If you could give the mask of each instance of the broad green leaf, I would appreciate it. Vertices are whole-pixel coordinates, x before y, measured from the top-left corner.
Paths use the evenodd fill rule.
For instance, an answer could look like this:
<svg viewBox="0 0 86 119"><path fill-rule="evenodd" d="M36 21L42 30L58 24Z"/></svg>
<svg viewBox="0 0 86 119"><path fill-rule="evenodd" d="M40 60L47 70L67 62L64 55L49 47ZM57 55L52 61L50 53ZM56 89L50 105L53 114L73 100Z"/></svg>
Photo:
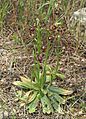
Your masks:
<svg viewBox="0 0 86 119"><path fill-rule="evenodd" d="M21 88L26 89L30 89L39 90L39 89L35 83L29 82L30 83L18 81L14 81L13 84Z"/></svg>
<svg viewBox="0 0 86 119"><path fill-rule="evenodd" d="M22 76L20 76L21 81L23 82L27 82L27 83L31 82L31 79L30 78L26 78Z"/></svg>
<svg viewBox="0 0 86 119"><path fill-rule="evenodd" d="M30 105L26 108L29 109L29 113L34 113L36 110L37 105L39 101L38 97L37 97L29 104Z"/></svg>
<svg viewBox="0 0 86 119"><path fill-rule="evenodd" d="M42 105L43 113L48 113L49 114L53 112L54 111L50 101L46 95L42 97L41 100Z"/></svg>
<svg viewBox="0 0 86 119"><path fill-rule="evenodd" d="M53 96L56 100L57 102L58 100L59 104L65 104L65 100L59 95L55 93L54 92Z"/></svg>
<svg viewBox="0 0 86 119"><path fill-rule="evenodd" d="M49 91L45 88L40 90L44 93L42 94L47 94L48 92Z"/></svg>
<svg viewBox="0 0 86 119"><path fill-rule="evenodd" d="M38 93L37 91L33 91L35 92L29 97L28 102L29 103L31 103L36 97Z"/></svg>
<svg viewBox="0 0 86 119"><path fill-rule="evenodd" d="M28 84L20 81L14 81L13 83L14 85L24 89L28 89L31 88L27 85Z"/></svg>
<svg viewBox="0 0 86 119"><path fill-rule="evenodd" d="M53 92L63 95L69 95L73 93L73 91L72 90L68 91L70 90L65 90L65 89L53 86L50 86L48 89Z"/></svg>
<svg viewBox="0 0 86 119"><path fill-rule="evenodd" d="M34 91L30 91L28 92L23 96L19 98L23 103L31 103L36 97L38 92L36 91L32 92Z"/></svg>
<svg viewBox="0 0 86 119"><path fill-rule="evenodd" d="M58 113L63 114L64 114L64 113L59 103L57 110L58 110Z"/></svg>
<svg viewBox="0 0 86 119"><path fill-rule="evenodd" d="M31 90L27 92L26 91L25 95L20 98L19 99L24 102L27 102L29 98L30 94L31 96L32 90Z"/></svg>
<svg viewBox="0 0 86 119"><path fill-rule="evenodd" d="M56 113L57 112L61 114L64 114L61 107L60 106L60 105L56 100L54 97L50 97L53 107Z"/></svg>

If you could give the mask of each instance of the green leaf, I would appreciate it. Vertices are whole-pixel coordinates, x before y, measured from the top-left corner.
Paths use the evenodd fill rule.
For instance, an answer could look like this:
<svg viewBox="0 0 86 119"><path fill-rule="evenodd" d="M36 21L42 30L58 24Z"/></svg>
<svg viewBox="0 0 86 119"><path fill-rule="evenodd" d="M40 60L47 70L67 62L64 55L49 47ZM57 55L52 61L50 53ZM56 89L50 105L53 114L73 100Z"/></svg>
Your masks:
<svg viewBox="0 0 86 119"><path fill-rule="evenodd" d="M41 75L40 81L41 79L40 83L42 89L43 88L46 81L46 66L44 66L43 73Z"/></svg>
<svg viewBox="0 0 86 119"><path fill-rule="evenodd" d="M73 91L72 90L68 91L70 90L65 90L65 89L53 86L50 86L48 89L53 92L63 95L69 95L73 93Z"/></svg>
<svg viewBox="0 0 86 119"><path fill-rule="evenodd" d="M30 83L18 81L14 81L13 84L21 88L26 89L30 89L39 90L39 89L35 83L29 82Z"/></svg>
<svg viewBox="0 0 86 119"><path fill-rule="evenodd" d="M49 72L52 71L52 70L50 66L51 65L46 65L46 72L49 71Z"/></svg>
<svg viewBox="0 0 86 119"><path fill-rule="evenodd" d="M52 69L51 68L49 65L46 65L46 82L49 82L54 79L58 76L59 78L64 79L65 77L65 75L60 73L57 73Z"/></svg>
<svg viewBox="0 0 86 119"><path fill-rule="evenodd" d="M46 65L46 82L51 82L52 78L52 70L50 66L48 65Z"/></svg>
<svg viewBox="0 0 86 119"><path fill-rule="evenodd" d="M55 0L50 0L48 9L46 18L45 18L47 21L50 16L52 12L55 2Z"/></svg>
<svg viewBox="0 0 86 119"><path fill-rule="evenodd" d="M59 95L55 93L54 92L53 96L56 100L57 102L58 100L59 104L65 104L65 100Z"/></svg>
<svg viewBox="0 0 86 119"><path fill-rule="evenodd" d="M52 78L51 74L48 70L46 73L46 82L50 82Z"/></svg>
<svg viewBox="0 0 86 119"><path fill-rule="evenodd" d="M40 90L44 93L42 94L47 94L48 92L49 91L45 88L43 88Z"/></svg>
<svg viewBox="0 0 86 119"><path fill-rule="evenodd" d="M20 90L16 92L16 97L21 98L23 93L22 90Z"/></svg>
<svg viewBox="0 0 86 119"><path fill-rule="evenodd" d="M36 110L37 105L39 101L39 98L37 97L29 104L30 105L26 108L29 109L29 113L34 113Z"/></svg>
<svg viewBox="0 0 86 119"><path fill-rule="evenodd" d="M56 113L57 112L61 114L64 114L61 107L60 106L60 105L56 100L54 97L50 97L53 107Z"/></svg>
<svg viewBox="0 0 86 119"><path fill-rule="evenodd" d="M56 73L56 76L60 77L58 78L64 79L65 77L65 75L60 73Z"/></svg>
<svg viewBox="0 0 86 119"><path fill-rule="evenodd" d="M34 92L30 97L28 100L28 103L31 103L36 97L38 93L39 92L35 91Z"/></svg>
<svg viewBox="0 0 86 119"><path fill-rule="evenodd" d="M27 83L31 82L31 79L30 78L26 78L22 76L20 76L21 81L23 82L27 82Z"/></svg>
<svg viewBox="0 0 86 119"><path fill-rule="evenodd" d="M27 85L28 84L20 81L15 81L12 83L16 86L20 87L21 88L28 89L31 88Z"/></svg>
<svg viewBox="0 0 86 119"><path fill-rule="evenodd" d="M27 94L26 92L24 96L19 97L19 101L20 100L25 103L31 103L36 97L38 93L39 92L35 91L34 92L31 90L27 92Z"/></svg>
<svg viewBox="0 0 86 119"><path fill-rule="evenodd" d="M50 101L46 95L42 97L41 100L42 105L43 113L48 113L49 114L53 112L54 111Z"/></svg>
<svg viewBox="0 0 86 119"><path fill-rule="evenodd" d="M28 99L32 92L32 90L31 90L27 92L26 91L25 95L19 98L21 101L26 102L28 101Z"/></svg>

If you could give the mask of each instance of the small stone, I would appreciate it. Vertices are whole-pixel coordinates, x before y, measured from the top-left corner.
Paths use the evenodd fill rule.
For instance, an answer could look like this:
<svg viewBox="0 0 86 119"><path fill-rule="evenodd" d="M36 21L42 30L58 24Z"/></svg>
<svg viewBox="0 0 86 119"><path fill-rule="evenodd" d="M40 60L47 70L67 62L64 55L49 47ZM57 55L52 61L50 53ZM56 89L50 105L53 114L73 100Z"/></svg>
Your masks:
<svg viewBox="0 0 86 119"><path fill-rule="evenodd" d="M72 20L72 26L75 22L79 21L81 24L86 25L86 8L81 8L83 9L80 9L74 12L73 15L70 20Z"/></svg>
<svg viewBox="0 0 86 119"><path fill-rule="evenodd" d="M83 59L81 59L82 62L86 62L85 61L84 57Z"/></svg>

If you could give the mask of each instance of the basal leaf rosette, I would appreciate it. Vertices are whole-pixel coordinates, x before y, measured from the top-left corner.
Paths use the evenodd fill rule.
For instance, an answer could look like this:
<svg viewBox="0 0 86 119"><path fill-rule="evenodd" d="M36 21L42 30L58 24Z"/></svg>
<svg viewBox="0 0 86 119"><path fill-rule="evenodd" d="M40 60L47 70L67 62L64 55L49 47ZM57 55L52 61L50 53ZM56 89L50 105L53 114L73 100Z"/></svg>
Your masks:
<svg viewBox="0 0 86 119"><path fill-rule="evenodd" d="M69 95L73 93L73 91L66 90L62 88L60 88L56 86L52 85L53 84L48 82L51 82L51 78L52 76L49 71L49 69L46 73L46 80L44 84L44 86L38 85L40 84L36 81L37 80L33 81L29 78L24 77L20 76L20 80L22 81L17 81L13 82L14 85L18 87L20 87L20 89L23 89L17 92L17 97L20 102L20 107L24 106L25 104L26 106L29 111L29 113L34 113L37 109L39 103L41 103L41 105L43 112L44 113L51 114L49 113L57 112L61 114L63 114L64 111L63 110L61 107L61 105L65 104L66 100L62 97L68 95ZM43 76L41 72L40 73L40 80L43 80Z"/></svg>

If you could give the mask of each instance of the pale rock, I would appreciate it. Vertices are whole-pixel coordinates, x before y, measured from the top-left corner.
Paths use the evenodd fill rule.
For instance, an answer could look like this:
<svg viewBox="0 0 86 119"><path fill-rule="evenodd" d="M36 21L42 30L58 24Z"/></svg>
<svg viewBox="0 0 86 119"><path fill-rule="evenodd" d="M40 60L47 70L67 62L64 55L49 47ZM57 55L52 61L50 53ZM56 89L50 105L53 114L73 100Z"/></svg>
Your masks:
<svg viewBox="0 0 86 119"><path fill-rule="evenodd" d="M86 26L86 8L82 8L74 12L70 20L72 23L71 25L75 24L73 23L76 22L74 23L79 22L83 25Z"/></svg>
<svg viewBox="0 0 86 119"><path fill-rule="evenodd" d="M84 37L86 41L86 7L84 8L82 8L74 12L71 18L70 19L69 27L71 28L75 27L76 29L75 34L77 31L78 30L79 30L79 34L82 34L79 36L84 36Z"/></svg>

